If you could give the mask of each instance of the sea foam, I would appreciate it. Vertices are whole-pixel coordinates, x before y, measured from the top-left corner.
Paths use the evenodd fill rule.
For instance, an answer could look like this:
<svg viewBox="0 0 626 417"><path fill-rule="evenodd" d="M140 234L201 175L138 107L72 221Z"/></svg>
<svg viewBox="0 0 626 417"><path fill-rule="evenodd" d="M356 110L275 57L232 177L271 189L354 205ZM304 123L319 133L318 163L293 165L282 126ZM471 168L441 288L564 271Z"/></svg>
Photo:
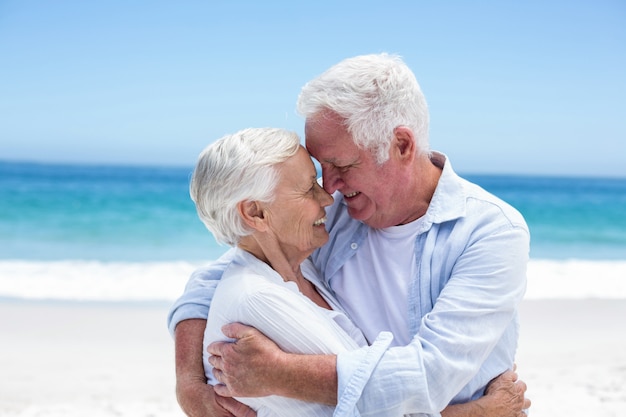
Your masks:
<svg viewBox="0 0 626 417"><path fill-rule="evenodd" d="M113 262L91 261L39 261L1 260L0 265L0 298L90 301L160 301L171 302L181 295L191 273L203 264L182 261L172 262ZM626 261L550 260L540 260L532 259L529 264L526 299L543 299L626 298Z"/></svg>
<svg viewBox="0 0 626 417"><path fill-rule="evenodd" d="M0 264L0 297L27 299L41 299L87 301L172 301L181 294L190 275L200 265L187 262L113 262L91 261L37 261L3 260Z"/></svg>

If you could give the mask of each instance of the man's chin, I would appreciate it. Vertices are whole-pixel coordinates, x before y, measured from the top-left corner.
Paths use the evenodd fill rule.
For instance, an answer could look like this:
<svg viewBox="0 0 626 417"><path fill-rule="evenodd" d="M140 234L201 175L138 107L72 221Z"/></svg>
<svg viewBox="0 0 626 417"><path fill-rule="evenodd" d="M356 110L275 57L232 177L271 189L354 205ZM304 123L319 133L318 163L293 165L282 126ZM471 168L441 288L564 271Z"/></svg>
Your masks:
<svg viewBox="0 0 626 417"><path fill-rule="evenodd" d="M368 224L368 219L370 219L371 215L371 213L366 209L359 209L349 206L348 207L348 214L354 219L362 222L366 224Z"/></svg>

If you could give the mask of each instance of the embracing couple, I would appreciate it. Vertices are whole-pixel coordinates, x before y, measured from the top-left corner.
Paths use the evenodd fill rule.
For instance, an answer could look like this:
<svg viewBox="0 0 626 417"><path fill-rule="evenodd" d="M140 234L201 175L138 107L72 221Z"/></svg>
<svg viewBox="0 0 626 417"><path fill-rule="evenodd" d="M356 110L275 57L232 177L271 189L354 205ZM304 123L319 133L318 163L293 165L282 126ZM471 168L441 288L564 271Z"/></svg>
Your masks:
<svg viewBox="0 0 626 417"><path fill-rule="evenodd" d="M168 320L176 345L177 397L182 408L189 416L391 416L420 415L509 417L524 415L531 402L524 398L526 387L513 370L518 337L517 309L525 290L530 233L522 216L505 202L458 176L445 155L429 150L427 104L413 73L398 56L380 54L354 57L341 62L304 86L298 100L298 110L305 118L305 150L295 133L270 128L246 129L218 140L201 153L189 187L200 218L218 241L234 247L218 260L194 272L183 294L172 307ZM311 156L321 163L323 181L319 185Z"/></svg>

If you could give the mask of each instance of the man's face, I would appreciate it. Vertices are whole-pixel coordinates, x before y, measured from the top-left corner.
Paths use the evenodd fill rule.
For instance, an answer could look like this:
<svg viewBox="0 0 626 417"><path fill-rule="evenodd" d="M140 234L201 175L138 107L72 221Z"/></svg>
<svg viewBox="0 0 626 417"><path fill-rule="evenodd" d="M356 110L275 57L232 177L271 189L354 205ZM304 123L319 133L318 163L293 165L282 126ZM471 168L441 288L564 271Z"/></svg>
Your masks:
<svg viewBox="0 0 626 417"><path fill-rule="evenodd" d="M378 166L375 159L370 151L359 149L354 143L351 136L336 115L330 115L326 113L311 119L307 119L305 127L306 146L311 155L318 160L322 167L323 187L330 194L337 191L342 193L347 204L350 216L367 224L372 227L379 228L392 226L400 223L395 217L396 213L396 203L393 199L399 178L392 159Z"/></svg>

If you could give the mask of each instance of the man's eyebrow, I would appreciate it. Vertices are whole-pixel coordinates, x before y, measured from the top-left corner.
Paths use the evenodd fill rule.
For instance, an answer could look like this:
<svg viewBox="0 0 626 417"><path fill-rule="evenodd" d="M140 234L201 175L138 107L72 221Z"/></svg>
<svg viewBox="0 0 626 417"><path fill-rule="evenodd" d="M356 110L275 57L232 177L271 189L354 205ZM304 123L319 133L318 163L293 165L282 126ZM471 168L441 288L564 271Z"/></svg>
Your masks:
<svg viewBox="0 0 626 417"><path fill-rule="evenodd" d="M355 160L351 162L341 161L336 160L338 159L326 159L324 162L328 164L330 164L337 167L342 166L351 165L355 163L357 161Z"/></svg>

